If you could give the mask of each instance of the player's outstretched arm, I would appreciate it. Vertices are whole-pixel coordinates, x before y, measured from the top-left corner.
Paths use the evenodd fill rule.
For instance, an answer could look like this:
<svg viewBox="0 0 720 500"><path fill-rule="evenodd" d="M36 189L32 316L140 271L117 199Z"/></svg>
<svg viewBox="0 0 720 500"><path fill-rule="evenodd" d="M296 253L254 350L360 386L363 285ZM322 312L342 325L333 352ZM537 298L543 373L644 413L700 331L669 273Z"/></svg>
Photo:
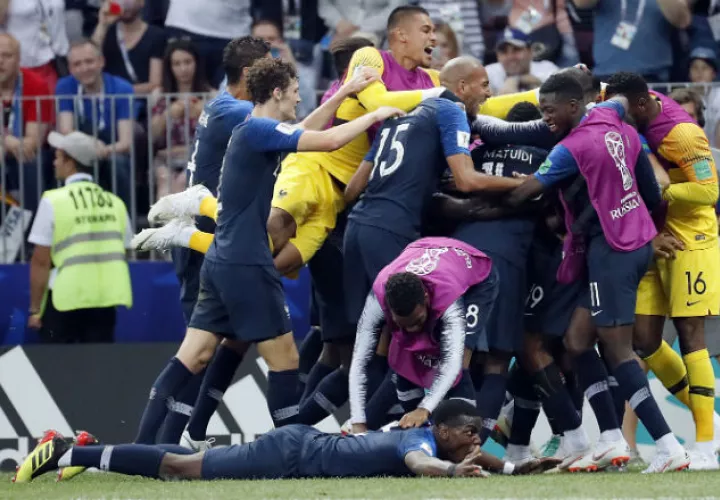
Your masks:
<svg viewBox="0 0 720 500"><path fill-rule="evenodd" d="M355 202L366 188L373 168L373 162L366 159L362 161L360 165L346 186L344 193L344 199L346 204L349 205Z"/></svg>
<svg viewBox="0 0 720 500"><path fill-rule="evenodd" d="M411 451L406 454L404 460L407 467L417 476L442 477L485 477L487 474L475 462L481 454L479 446L477 447L461 462L457 464L439 459L428 455L424 452L419 450Z"/></svg>
<svg viewBox="0 0 720 500"><path fill-rule="evenodd" d="M551 149L557 142L556 136L552 133L547 125L541 120L535 120L530 122L512 123L490 116L478 115L473 123L471 128L474 133L479 135L484 144L491 146L499 146L509 144L518 144L537 147L544 149Z"/></svg>
<svg viewBox="0 0 720 500"><path fill-rule="evenodd" d="M478 114L504 119L515 104L522 102L529 102L536 105L538 104L539 89L538 88L527 91L507 94L488 98L484 103L479 106Z"/></svg>
<svg viewBox="0 0 720 500"><path fill-rule="evenodd" d="M491 203L481 197L459 198L446 193L435 193L431 202L431 213L436 214L443 219L455 221L482 221L495 220L503 218L520 216L531 213L537 213L538 203L533 202L524 204L519 207L510 207Z"/></svg>
<svg viewBox="0 0 720 500"><path fill-rule="evenodd" d="M376 81L367 86L363 91L357 93L357 97L364 108L371 112L383 106L393 106L406 111L412 110L426 98L439 97L445 89L441 87L423 90L401 91L388 91L383 81ZM374 68L382 75L384 68L384 63L379 50L373 47L366 47L354 52L348 68L346 80L351 79L360 68Z"/></svg>
<svg viewBox="0 0 720 500"><path fill-rule="evenodd" d="M349 388L350 418L354 433L367 431L365 410L366 398L367 369L369 362L376 350L379 339L385 319L383 311L372 290L368 295L359 322L349 375Z"/></svg>
<svg viewBox="0 0 720 500"><path fill-rule="evenodd" d="M361 91L373 82L380 80L380 75L376 69L370 68L363 68L344 83L336 93L304 119L298 126L306 130L322 130L333 117L340 105L347 97L355 94Z"/></svg>
<svg viewBox="0 0 720 500"><path fill-rule="evenodd" d="M344 124L321 131L304 131L300 137L296 151L333 151L342 147L360 134L364 132L376 122L380 122L392 117L403 116L404 112L400 109L388 107L382 107L374 111Z"/></svg>
<svg viewBox="0 0 720 500"><path fill-rule="evenodd" d="M481 173L476 171L471 158L465 154L457 154L446 158L453 175L455 185L460 192L486 191L493 191L497 192L508 191L516 188L521 185L523 181L521 179L504 177L498 177Z"/></svg>

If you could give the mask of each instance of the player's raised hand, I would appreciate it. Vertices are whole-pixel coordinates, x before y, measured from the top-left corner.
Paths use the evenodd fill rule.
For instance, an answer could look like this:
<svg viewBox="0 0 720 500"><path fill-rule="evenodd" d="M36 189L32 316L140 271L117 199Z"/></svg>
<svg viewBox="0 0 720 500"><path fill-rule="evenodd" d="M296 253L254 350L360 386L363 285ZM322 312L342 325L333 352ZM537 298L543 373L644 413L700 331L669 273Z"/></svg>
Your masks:
<svg viewBox="0 0 720 500"><path fill-rule="evenodd" d="M463 461L456 465L453 476L462 477L486 477L489 475L481 467L475 463L476 461L482 454L481 450L479 446L475 446L468 454Z"/></svg>
<svg viewBox="0 0 720 500"><path fill-rule="evenodd" d="M405 112L397 108L386 106L382 106L372 113L376 121L383 121L389 118L396 117L401 117L406 115Z"/></svg>
<svg viewBox="0 0 720 500"><path fill-rule="evenodd" d="M410 412L405 414L400 420L399 424L401 428L414 428L419 427L426 423L430 416L430 412L423 408L418 408Z"/></svg>
<svg viewBox="0 0 720 500"><path fill-rule="evenodd" d="M381 79L381 76L377 69L369 67L358 67L355 71L352 78L350 79L341 87L340 92L347 96L353 95L363 90L372 83Z"/></svg>
<svg viewBox="0 0 720 500"><path fill-rule="evenodd" d="M666 231L663 231L654 238L652 242L653 249L656 257L671 259L675 259L675 252L684 250L684 244L672 234Z"/></svg>

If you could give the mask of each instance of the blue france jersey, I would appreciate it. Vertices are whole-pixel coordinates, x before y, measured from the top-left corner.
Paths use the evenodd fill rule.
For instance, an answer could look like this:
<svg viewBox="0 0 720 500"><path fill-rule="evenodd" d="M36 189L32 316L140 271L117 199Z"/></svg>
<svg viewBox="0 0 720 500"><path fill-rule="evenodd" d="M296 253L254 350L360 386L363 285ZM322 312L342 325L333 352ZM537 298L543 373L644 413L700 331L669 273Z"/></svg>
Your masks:
<svg viewBox="0 0 720 500"><path fill-rule="evenodd" d="M510 262L523 267L531 243L535 222L534 217L524 217L510 217L494 220L469 222L460 225L454 234L455 237L467 242L479 249L495 256L501 256ZM472 155L475 169L489 175L504 177L513 177L515 173L531 176L545 160L548 154L546 150L528 146L516 145L508 145L499 147L479 147L473 150Z"/></svg>
<svg viewBox="0 0 720 500"><path fill-rule="evenodd" d="M236 126L245 121L253 109L252 103L236 99L225 90L215 98L206 103L197 124L192 153L187 168L188 186L202 184L206 187L216 196L221 167L227 145L233 130Z"/></svg>
<svg viewBox="0 0 720 500"><path fill-rule="evenodd" d="M465 112L456 104L446 99L428 99L405 117L387 120L379 131L365 160L374 162L374 166L364 193L348 218L359 223L378 227L412 239L419 237L423 213L437 187L441 174L447 167L446 157L458 154L469 154L469 126Z"/></svg>
<svg viewBox="0 0 720 500"><path fill-rule="evenodd" d="M218 190L218 212L217 227L214 240L206 256L206 260L229 264L273 266L266 226L270 210L275 179L279 171L281 152L296 152L302 130L269 118L251 117L234 129L223 161Z"/></svg>
<svg viewBox="0 0 720 500"><path fill-rule="evenodd" d="M405 456L412 451L421 451L430 456L437 456L437 446L430 426L421 428L405 430L398 429L385 432L375 431L360 435L350 435L346 436L322 434L318 435L305 444L299 467L302 476L317 477L359 477L382 476L406 476L412 474L405 464Z"/></svg>

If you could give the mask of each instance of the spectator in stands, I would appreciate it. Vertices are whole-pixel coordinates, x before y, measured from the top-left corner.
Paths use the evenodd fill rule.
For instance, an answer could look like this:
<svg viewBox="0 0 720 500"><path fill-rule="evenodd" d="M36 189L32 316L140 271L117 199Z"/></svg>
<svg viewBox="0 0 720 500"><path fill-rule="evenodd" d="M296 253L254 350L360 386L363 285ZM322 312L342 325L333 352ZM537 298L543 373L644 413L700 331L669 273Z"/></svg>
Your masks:
<svg viewBox="0 0 720 500"><path fill-rule="evenodd" d="M166 41L164 31L156 26L148 25L140 15L144 6L144 0L124 0L122 13L118 16L110 14L110 0L105 1L100 11L99 20L91 40L101 48L106 62L105 71L111 74L132 82L135 94L149 94L155 89L161 87L163 58ZM146 100L137 100L136 105L141 117L146 104Z"/></svg>
<svg viewBox="0 0 720 500"><path fill-rule="evenodd" d="M299 66L293 55L291 48L284 39L283 32L283 28L273 20L269 19L259 19L253 22L251 30L251 35L264 40L271 45L271 55L293 64ZM317 106L317 100L312 78L304 78L300 75L299 82L300 88L299 90L301 101L297 108L297 119L301 120L312 112Z"/></svg>
<svg viewBox="0 0 720 500"><path fill-rule="evenodd" d="M409 2L402 0L318 0L318 12L332 34L333 41L349 37L359 30L372 32L376 34L380 40L384 40L386 35L385 31L389 15L393 9Z"/></svg>
<svg viewBox="0 0 720 500"><path fill-rule="evenodd" d="M196 45L205 63L205 74L213 87L217 87L224 77L222 69L222 55L224 47L231 39L250 34L250 29L253 16L253 4L259 0L171 0L165 24L168 36L178 38L189 35Z"/></svg>
<svg viewBox="0 0 720 500"><path fill-rule="evenodd" d="M496 47L496 53L498 62L490 64L486 67L491 88L494 94L506 94L538 87L552 74L558 70L557 66L549 61L533 61L530 36L517 29L508 27L498 41Z"/></svg>
<svg viewBox="0 0 720 500"><path fill-rule="evenodd" d="M198 118L202 112L205 100L202 96L194 95L160 97L152 110L151 134L157 152L154 161L157 190L157 199L168 194L182 191L186 185L185 173L189 152L189 146L194 136ZM162 92L166 94L189 93L208 93L214 91L208 83L202 70L202 62L196 48L192 42L185 40L175 40L168 44L163 62L163 73Z"/></svg>
<svg viewBox="0 0 720 500"><path fill-rule="evenodd" d="M4 4L7 19L4 28L9 33L17 39L21 47L20 66L32 70L46 82L51 90L55 85L59 76L65 76L66 72L65 58L68 52L69 45L66 33L64 13L64 0L0 0L0 4ZM58 74L59 68L63 74Z"/></svg>
<svg viewBox="0 0 720 500"><path fill-rule="evenodd" d="M63 187L46 192L43 196L28 239L35 246L30 265L30 302L28 327L40 330L41 340L52 343L113 342L117 306L132 307L132 293L129 272L124 249L129 248L133 232L125 206L119 198L99 188L93 181L91 173L96 151L94 138L80 132L73 132L64 136L52 131L49 136L49 143L56 148L54 165L57 179L65 183Z"/></svg>
<svg viewBox="0 0 720 500"><path fill-rule="evenodd" d="M441 21L435 23L436 37L436 47L433 51L433 59L431 67L439 71L442 69L446 62L454 58L459 56L459 49L458 42L454 32L450 25Z"/></svg>
<svg viewBox="0 0 720 500"><path fill-rule="evenodd" d="M711 86L716 80L718 64L717 53L712 48L706 47L697 47L691 51L690 56L689 81L703 86L698 86L697 90L701 96L705 107L705 121L704 130L712 146L717 147L720 143L720 130L718 130L717 124L720 117L720 88Z"/></svg>
<svg viewBox="0 0 720 500"><path fill-rule="evenodd" d="M32 71L20 67L20 44L11 34L0 34L0 97L2 101L2 114L4 135L2 148L5 156L5 179L0 179L9 193L21 202L22 206L34 212L48 179L44 179L42 158L37 158L45 139L49 124L52 120L53 104L51 100L37 98L51 94L45 81ZM23 191L19 192L21 185L21 175L23 179Z"/></svg>
<svg viewBox="0 0 720 500"><path fill-rule="evenodd" d="M130 197L130 153L133 135L133 118L131 104L133 86L125 79L103 72L105 61L99 48L91 40L83 40L72 45L68 57L71 75L60 80L56 88L56 95L60 96L59 103L58 130L62 133L67 134L74 130L79 130L96 138L100 185L109 190L113 190L128 205Z"/></svg>
<svg viewBox="0 0 720 500"><path fill-rule="evenodd" d="M691 14L686 0L573 0L577 8L594 8L594 29L593 54L595 63L594 74L603 79L618 71L631 71L641 74L648 82L662 82L668 80L673 61L671 35L674 29L686 29L691 24Z"/></svg>
<svg viewBox="0 0 720 500"><path fill-rule="evenodd" d="M674 90L670 93L670 97L676 102L703 128L706 124L704 113L705 107L701 94L696 89L688 88L679 88Z"/></svg>
<svg viewBox="0 0 720 500"><path fill-rule="evenodd" d="M539 61L546 60L552 61L561 67L568 67L578 63L579 58L572 26L566 8L566 0L544 0L540 3L536 0L514 0L508 21L510 26L519 30L530 37L533 49L534 59Z"/></svg>
<svg viewBox="0 0 720 500"><path fill-rule="evenodd" d="M461 52L466 55L471 55L482 61L486 51L481 24L480 14L477 0L422 0L411 2L419 5L427 10L430 16L436 23L436 31L439 22L446 24L451 28L456 38L458 47L462 48Z"/></svg>

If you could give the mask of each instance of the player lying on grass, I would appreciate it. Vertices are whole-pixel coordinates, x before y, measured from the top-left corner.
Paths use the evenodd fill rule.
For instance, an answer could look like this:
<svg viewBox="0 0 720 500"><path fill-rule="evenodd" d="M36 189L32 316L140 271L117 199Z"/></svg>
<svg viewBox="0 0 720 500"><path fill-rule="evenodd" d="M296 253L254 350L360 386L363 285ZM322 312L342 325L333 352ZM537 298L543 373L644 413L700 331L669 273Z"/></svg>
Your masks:
<svg viewBox="0 0 720 500"><path fill-rule="evenodd" d="M67 466L95 467L105 471L163 479L173 478L206 480L221 479L263 479L336 477L417 476L482 477L489 471L507 474L521 474L542 472L556 465L556 459L542 459L517 467L480 452L478 432L480 423L474 407L465 401L451 400L440 404L433 414L433 425L404 431L400 429L349 436L323 433L309 426L293 425L271 431L248 444L219 447L196 453L176 445L143 445L73 446L60 436L38 446L23 462L14 479L15 483L28 482L45 473Z"/></svg>

